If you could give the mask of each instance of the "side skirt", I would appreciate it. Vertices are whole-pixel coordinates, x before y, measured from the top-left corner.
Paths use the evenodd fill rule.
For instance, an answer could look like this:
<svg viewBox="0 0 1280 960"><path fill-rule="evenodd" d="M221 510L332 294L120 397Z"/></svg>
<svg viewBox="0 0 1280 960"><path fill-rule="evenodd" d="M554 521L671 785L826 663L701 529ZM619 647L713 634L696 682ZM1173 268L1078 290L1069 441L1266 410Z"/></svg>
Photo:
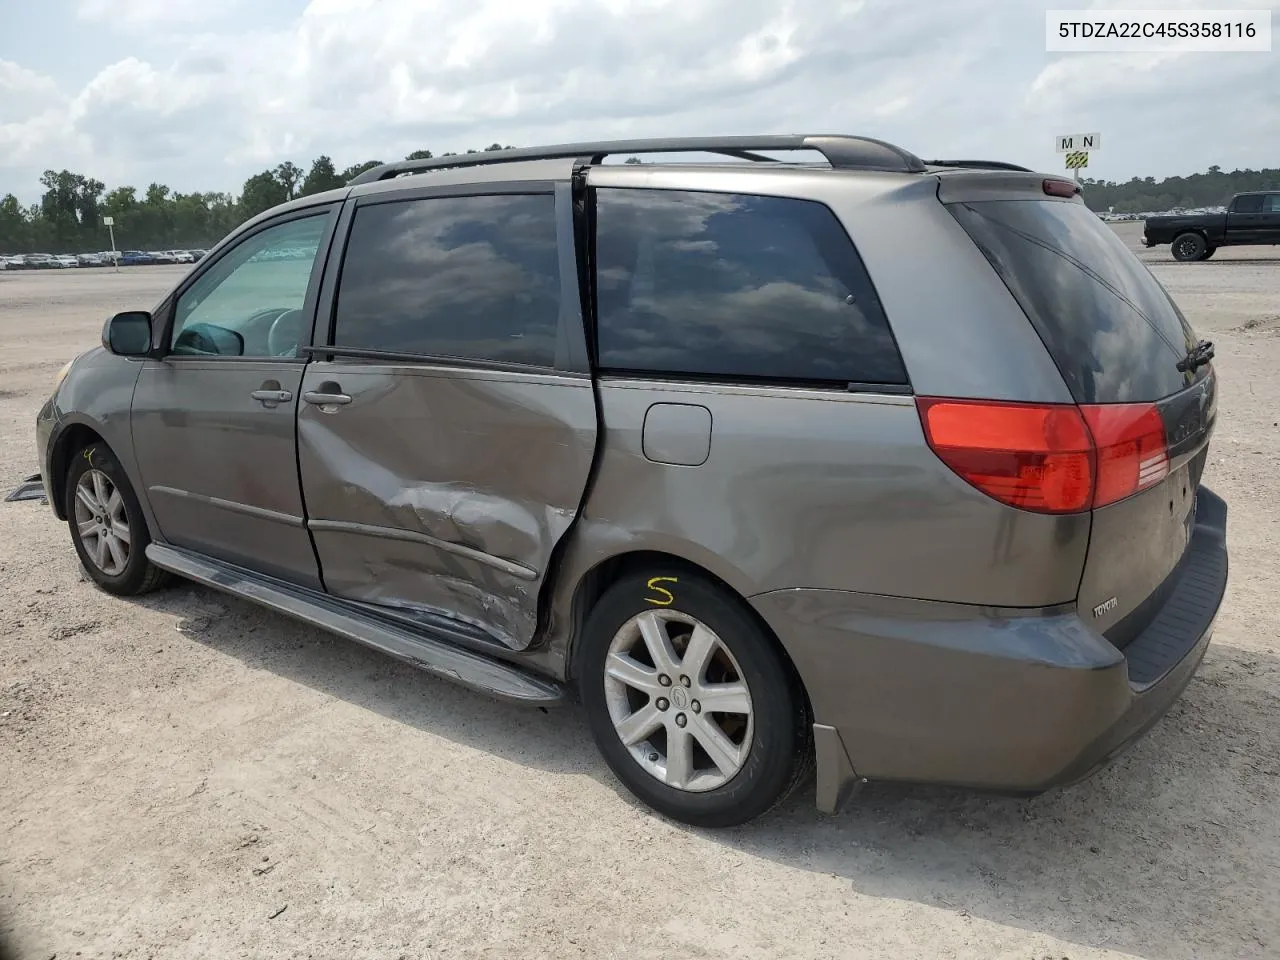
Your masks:
<svg viewBox="0 0 1280 960"><path fill-rule="evenodd" d="M444 630L410 630L371 615L339 599L252 573L239 567L182 549L152 542L146 549L147 558L155 565L190 580L251 601L259 605L384 652L465 687L505 700L542 706L557 705L565 699L565 690L561 685L475 651L460 648Z"/></svg>

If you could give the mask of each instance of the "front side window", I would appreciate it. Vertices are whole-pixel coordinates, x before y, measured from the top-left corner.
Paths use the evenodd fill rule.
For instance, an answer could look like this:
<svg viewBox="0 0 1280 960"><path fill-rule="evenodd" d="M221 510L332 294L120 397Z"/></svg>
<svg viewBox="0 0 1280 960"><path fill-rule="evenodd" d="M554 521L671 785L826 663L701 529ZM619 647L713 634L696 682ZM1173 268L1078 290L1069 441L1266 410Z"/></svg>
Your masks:
<svg viewBox="0 0 1280 960"><path fill-rule="evenodd" d="M597 344L599 364L607 370L735 380L833 384L906 384L906 373L886 318L864 266L838 219L825 205L807 200L731 194L602 188L597 190Z"/></svg>
<svg viewBox="0 0 1280 960"><path fill-rule="evenodd" d="M512 194L406 200L360 207L354 218L338 289L334 334L334 345L404 355L554 366L560 308L560 282L554 199L551 194Z"/></svg>
<svg viewBox="0 0 1280 960"><path fill-rule="evenodd" d="M268 357L295 356L299 342L310 331L302 310L328 218L327 213L279 223L248 237L222 257L178 298L169 349L173 355Z"/></svg>

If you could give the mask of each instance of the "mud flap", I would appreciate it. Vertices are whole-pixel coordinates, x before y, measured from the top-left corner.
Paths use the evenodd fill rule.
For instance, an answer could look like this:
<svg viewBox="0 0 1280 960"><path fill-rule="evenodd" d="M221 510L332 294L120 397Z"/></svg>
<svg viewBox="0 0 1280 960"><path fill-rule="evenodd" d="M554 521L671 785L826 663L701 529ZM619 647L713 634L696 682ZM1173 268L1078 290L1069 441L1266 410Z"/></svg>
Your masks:
<svg viewBox="0 0 1280 960"><path fill-rule="evenodd" d="M41 475L37 473L29 477L5 497L6 502L30 500L46 500L45 492Z"/></svg>

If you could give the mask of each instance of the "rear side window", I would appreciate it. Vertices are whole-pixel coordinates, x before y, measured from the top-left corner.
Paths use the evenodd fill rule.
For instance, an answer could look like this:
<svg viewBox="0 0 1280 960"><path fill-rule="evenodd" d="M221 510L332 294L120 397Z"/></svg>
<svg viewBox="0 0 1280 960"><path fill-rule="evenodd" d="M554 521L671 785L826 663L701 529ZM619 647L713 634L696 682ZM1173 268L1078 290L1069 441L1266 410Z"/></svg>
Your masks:
<svg viewBox="0 0 1280 960"><path fill-rule="evenodd" d="M553 195L480 196L399 201L360 207L355 214L341 275L337 299L334 338L335 345L403 354L553 366L560 305L560 285Z"/></svg>
<svg viewBox="0 0 1280 960"><path fill-rule="evenodd" d="M1280 213L1280 193L1275 194L1270 194L1265 197L1263 208L1263 212L1272 213Z"/></svg>
<svg viewBox="0 0 1280 960"><path fill-rule="evenodd" d="M890 329L863 265L838 220L826 206L812 201L744 195L635 189L597 189L597 345L599 366L608 370L736 380L836 384L906 384L906 374Z"/></svg>
<svg viewBox="0 0 1280 960"><path fill-rule="evenodd" d="M1081 203L1042 200L1000 200L949 204L949 209L999 274L1036 329L1078 403L1152 402L1183 389L1195 376L1181 374L1175 367L1196 341L1190 327L1165 290L1111 228ZM1198 375L1207 375L1208 367L1201 367Z"/></svg>
<svg viewBox="0 0 1280 960"><path fill-rule="evenodd" d="M1255 213L1263 211L1264 195L1244 195L1236 198L1231 207L1232 212L1241 213Z"/></svg>

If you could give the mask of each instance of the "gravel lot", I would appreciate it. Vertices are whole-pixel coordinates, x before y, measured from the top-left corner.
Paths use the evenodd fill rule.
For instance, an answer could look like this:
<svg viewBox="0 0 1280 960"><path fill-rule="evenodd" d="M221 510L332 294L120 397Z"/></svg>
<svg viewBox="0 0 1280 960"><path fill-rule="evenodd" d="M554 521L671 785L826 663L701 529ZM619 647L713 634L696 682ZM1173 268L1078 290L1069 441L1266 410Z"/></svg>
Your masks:
<svg viewBox="0 0 1280 960"><path fill-rule="evenodd" d="M130 603L101 594L81 576L66 531L39 502L0 505L0 635L0 923L21 957L599 958L962 957L1074 960L1097 957L1215 958L1280 956L1280 617L1276 605L1280 534L1280 248L1222 251L1209 263L1174 264L1165 249L1143 254L1217 352L1223 410L1206 481L1229 500L1233 580L1205 666L1167 717L1113 767L1078 787L1026 801L947 790L872 784L836 819L814 812L812 784L778 812L746 828L713 834L654 818L625 795L597 756L578 708L544 712L495 704L356 646L203 589L185 585ZM152 306L186 267L0 273L0 479L6 490L34 470L33 419L60 364L96 341L103 319L117 309ZM1139 226L1125 224L1122 233L1136 248Z"/></svg>

